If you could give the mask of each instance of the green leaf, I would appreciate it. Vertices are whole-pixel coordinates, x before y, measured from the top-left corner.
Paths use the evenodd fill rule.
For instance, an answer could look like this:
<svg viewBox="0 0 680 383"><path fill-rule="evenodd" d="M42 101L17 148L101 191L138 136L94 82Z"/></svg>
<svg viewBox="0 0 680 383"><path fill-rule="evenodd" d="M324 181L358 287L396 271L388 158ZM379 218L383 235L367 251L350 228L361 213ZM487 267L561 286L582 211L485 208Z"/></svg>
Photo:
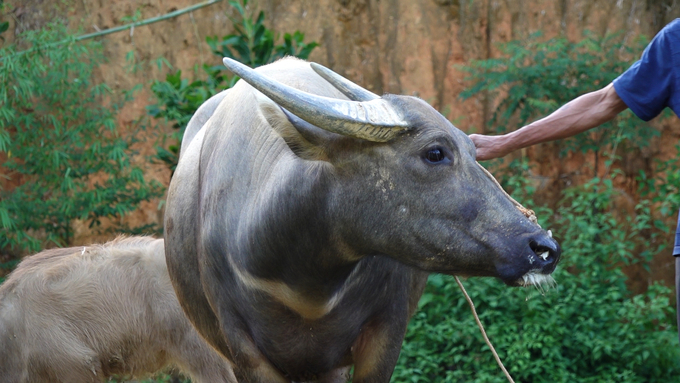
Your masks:
<svg viewBox="0 0 680 383"><path fill-rule="evenodd" d="M151 87L156 103L146 107L147 113L151 117L165 121L179 131L170 137L164 147L157 148L156 159L166 164L172 171L176 167L178 143L169 141L180 140L185 128L194 113L203 102L220 91L233 86L239 78L226 74L223 66L205 66L203 68L205 81L185 79L181 71L169 72L164 81L153 81ZM237 11L238 16L232 19L235 33L220 38L216 36L206 37L206 43L215 55L235 59L251 67L255 67L267 64L286 55L306 58L318 44L314 42L304 43L304 36L301 32L285 33L282 44L276 44L276 34L265 26L266 17L264 12L260 11L255 19L247 13L246 1L240 2L231 0L229 4Z"/></svg>
<svg viewBox="0 0 680 383"><path fill-rule="evenodd" d="M104 215L114 218L137 208L141 202L161 195L163 191L161 185L147 183L139 173L130 168L131 144L137 141L136 130L119 129L117 114L124 102L131 99L133 93L122 89L120 98L104 83L96 81L94 74L105 59L101 43L91 40L55 47L54 42L74 39L62 23L48 23L44 28L25 32L17 40L37 50L16 56L17 47L13 45L0 48L0 56L5 57L0 67L0 77L5 82L0 90L0 150L6 151L7 160L3 164L11 178L11 189L0 189L0 250L16 254L33 252L48 244L68 245L73 237L72 223L77 219L87 219L90 226L97 226ZM116 211L108 206L118 206Z"/></svg>

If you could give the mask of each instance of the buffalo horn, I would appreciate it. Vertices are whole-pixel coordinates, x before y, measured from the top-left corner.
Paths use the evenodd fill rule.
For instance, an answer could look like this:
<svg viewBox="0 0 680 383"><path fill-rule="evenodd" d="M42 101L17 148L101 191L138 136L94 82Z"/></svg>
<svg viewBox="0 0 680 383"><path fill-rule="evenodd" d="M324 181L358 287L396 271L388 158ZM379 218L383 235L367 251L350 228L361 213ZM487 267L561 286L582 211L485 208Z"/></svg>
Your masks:
<svg viewBox="0 0 680 383"><path fill-rule="evenodd" d="M311 62L310 65L314 71L331 84L337 89L351 100L358 101L368 101L380 98L379 96L371 92L343 77L329 69L319 64Z"/></svg>
<svg viewBox="0 0 680 383"><path fill-rule="evenodd" d="M392 107L387 101L381 98L360 102L335 99L311 94L293 88L271 79L232 59L224 58L223 62L226 67L252 86L295 115L311 124L331 132L376 142L387 142L408 128L408 124L397 110Z"/></svg>

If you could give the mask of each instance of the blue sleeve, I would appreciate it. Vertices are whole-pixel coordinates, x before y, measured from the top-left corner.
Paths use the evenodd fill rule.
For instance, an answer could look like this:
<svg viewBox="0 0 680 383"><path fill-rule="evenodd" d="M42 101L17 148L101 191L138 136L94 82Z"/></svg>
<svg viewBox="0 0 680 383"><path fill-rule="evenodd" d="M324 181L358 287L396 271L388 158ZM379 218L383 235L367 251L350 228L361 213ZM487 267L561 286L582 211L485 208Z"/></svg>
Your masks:
<svg viewBox="0 0 680 383"><path fill-rule="evenodd" d="M670 106L677 114L680 104L677 77L678 68L676 63L680 63L680 46L680 19L676 19L659 32L647 47L639 60L613 82L614 87L618 95L635 114L643 120L648 121L657 116L665 107Z"/></svg>

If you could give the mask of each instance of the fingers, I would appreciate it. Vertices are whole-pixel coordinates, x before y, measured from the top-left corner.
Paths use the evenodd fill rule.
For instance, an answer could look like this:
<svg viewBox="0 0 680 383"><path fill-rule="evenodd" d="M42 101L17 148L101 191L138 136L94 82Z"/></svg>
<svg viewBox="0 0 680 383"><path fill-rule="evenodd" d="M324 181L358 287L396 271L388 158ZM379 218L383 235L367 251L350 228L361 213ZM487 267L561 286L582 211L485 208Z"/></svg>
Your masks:
<svg viewBox="0 0 680 383"><path fill-rule="evenodd" d="M473 142L476 148L476 157L477 161L481 161L496 158L492 152L489 143L489 137L487 136L477 134L473 134L469 136Z"/></svg>

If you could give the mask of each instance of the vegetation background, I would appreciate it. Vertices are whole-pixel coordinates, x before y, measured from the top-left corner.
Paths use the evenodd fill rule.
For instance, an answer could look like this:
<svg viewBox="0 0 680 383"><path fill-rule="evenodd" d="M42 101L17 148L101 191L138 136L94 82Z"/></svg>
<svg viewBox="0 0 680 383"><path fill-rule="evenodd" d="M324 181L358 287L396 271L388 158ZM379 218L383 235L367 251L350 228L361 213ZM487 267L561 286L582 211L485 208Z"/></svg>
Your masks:
<svg viewBox="0 0 680 383"><path fill-rule="evenodd" d="M178 18L85 42L44 49L22 57L13 52L165 13L195 3L187 0L100 3L91 0L47 2L29 0L0 2L0 76L4 85L0 108L0 265L7 273L22 255L47 246L78 245L107 239L119 232L158 231L162 215L161 187L169 182L181 131L195 108L210 95L234 82L219 66L219 56L230 55L253 66L287 54L310 57L378 93L416 94L430 102L464 131L495 133L512 130L546 114L576 96L608 83L636 59L651 36L680 12L675 0L553 1L437 0L399 1L355 0L223 2ZM680 371L670 283L673 275L669 252L675 215L680 201L677 150L680 120L667 114L647 125L626 112L609 125L570 140L530 148L487 164L519 201L536 209L543 226L551 228L564 247L564 257L556 276L559 285L548 292L507 288L494 280L474 279L465 282L506 365L517 381L647 382L672 380ZM463 299L450 277L433 276L409 329L393 382L500 382L504 380L477 331ZM179 376L158 376L155 381L177 381ZM49 24L47 20L59 20L68 27Z"/></svg>

